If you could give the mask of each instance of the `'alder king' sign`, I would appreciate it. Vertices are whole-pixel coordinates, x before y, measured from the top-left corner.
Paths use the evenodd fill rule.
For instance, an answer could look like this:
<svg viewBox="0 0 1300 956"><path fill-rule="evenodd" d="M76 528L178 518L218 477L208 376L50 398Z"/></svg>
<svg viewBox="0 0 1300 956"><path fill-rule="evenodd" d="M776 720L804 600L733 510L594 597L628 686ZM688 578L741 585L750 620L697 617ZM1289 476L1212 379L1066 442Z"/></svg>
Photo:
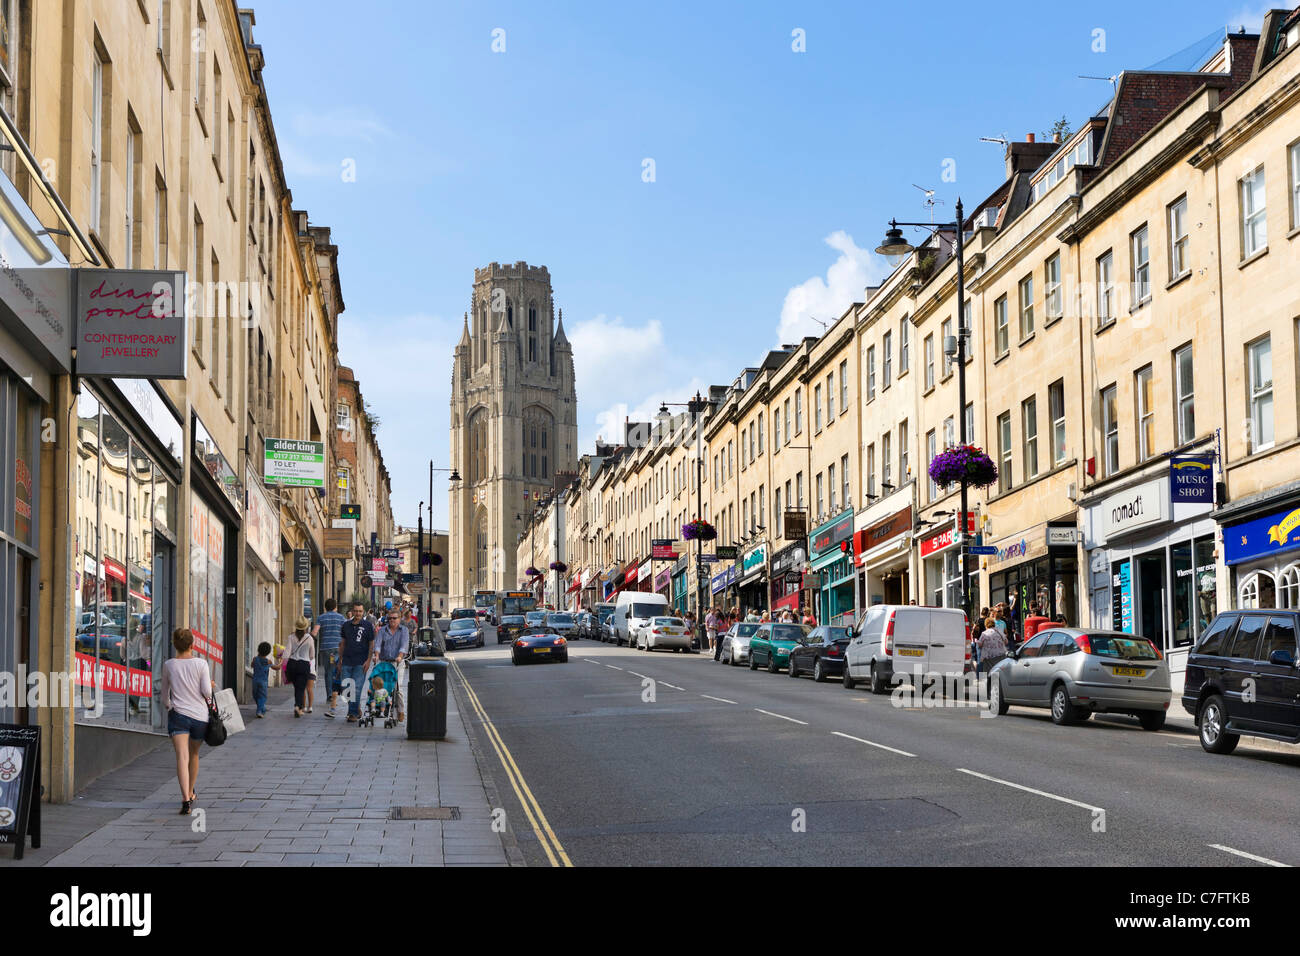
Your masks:
<svg viewBox="0 0 1300 956"><path fill-rule="evenodd" d="M325 476L325 450L323 442L300 440L267 438L265 442L264 479L265 484L324 488Z"/></svg>
<svg viewBox="0 0 1300 956"><path fill-rule="evenodd" d="M186 273L173 271L76 269L76 367L77 375L159 379L185 379L187 374L187 347Z"/></svg>

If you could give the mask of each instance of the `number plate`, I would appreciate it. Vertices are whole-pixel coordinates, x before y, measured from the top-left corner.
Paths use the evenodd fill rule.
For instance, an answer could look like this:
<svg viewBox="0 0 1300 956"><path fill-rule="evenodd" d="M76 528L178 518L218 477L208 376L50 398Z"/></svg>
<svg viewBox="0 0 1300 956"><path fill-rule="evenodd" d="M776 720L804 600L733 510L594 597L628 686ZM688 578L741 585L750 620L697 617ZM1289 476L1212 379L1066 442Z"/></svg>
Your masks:
<svg viewBox="0 0 1300 956"><path fill-rule="evenodd" d="M907 648L901 648L897 650L898 656L915 657L923 657L925 653L923 649Z"/></svg>
<svg viewBox="0 0 1300 956"><path fill-rule="evenodd" d="M543 647L545 648L534 648L533 651L535 653L550 653L551 649Z"/></svg>
<svg viewBox="0 0 1300 956"><path fill-rule="evenodd" d="M1113 672L1116 676L1139 677L1145 676L1146 671L1140 668L1124 667L1117 666L1113 668Z"/></svg>

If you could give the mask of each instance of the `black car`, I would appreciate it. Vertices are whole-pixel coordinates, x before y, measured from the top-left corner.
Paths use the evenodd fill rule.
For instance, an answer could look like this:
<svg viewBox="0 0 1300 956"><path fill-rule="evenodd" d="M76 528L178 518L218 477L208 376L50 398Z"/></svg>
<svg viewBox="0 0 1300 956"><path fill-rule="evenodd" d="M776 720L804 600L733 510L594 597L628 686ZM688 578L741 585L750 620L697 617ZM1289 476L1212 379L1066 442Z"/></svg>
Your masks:
<svg viewBox="0 0 1300 956"><path fill-rule="evenodd" d="M524 631L526 626L524 615L504 615L497 627L497 643L500 644L512 640Z"/></svg>
<svg viewBox="0 0 1300 956"><path fill-rule="evenodd" d="M1297 637L1300 632L1300 612L1281 610L1243 610L1223 612L1216 617L1188 657L1182 702L1185 709L1195 717L1202 748L1211 753L1226 754L1235 749L1242 734L1300 743L1300 672L1298 668Z"/></svg>
<svg viewBox="0 0 1300 956"><path fill-rule="evenodd" d="M850 628L842 626L822 625L812 630L805 642L797 645L790 651L788 671L790 677L798 677L802 673L811 673L815 681L824 682L829 678L842 676L846 649L850 641Z"/></svg>
<svg viewBox="0 0 1300 956"><path fill-rule="evenodd" d="M533 628L516 638L512 644L512 663L516 665L533 662L550 661L568 662L567 640L561 635L553 631Z"/></svg>

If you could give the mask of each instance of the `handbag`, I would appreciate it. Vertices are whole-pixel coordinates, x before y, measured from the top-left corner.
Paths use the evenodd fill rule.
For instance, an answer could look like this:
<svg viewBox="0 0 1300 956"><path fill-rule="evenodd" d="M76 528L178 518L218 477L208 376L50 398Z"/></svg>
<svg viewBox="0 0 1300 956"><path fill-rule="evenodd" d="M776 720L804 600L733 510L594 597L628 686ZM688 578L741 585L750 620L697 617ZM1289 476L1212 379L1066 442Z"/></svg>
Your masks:
<svg viewBox="0 0 1300 956"><path fill-rule="evenodd" d="M226 728L220 714L212 698L206 698L208 709L208 721L204 739L210 747L218 747L225 743L228 735Z"/></svg>

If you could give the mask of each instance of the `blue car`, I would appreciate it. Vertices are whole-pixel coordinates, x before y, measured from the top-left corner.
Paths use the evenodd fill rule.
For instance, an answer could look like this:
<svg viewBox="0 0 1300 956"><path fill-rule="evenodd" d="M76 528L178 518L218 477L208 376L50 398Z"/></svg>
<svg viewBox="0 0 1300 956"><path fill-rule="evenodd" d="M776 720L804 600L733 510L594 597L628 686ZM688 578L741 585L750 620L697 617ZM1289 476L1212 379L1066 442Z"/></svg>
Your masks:
<svg viewBox="0 0 1300 956"><path fill-rule="evenodd" d="M460 618L452 621L445 639L446 648L465 647L482 647L484 643L482 632L476 620L467 618Z"/></svg>

